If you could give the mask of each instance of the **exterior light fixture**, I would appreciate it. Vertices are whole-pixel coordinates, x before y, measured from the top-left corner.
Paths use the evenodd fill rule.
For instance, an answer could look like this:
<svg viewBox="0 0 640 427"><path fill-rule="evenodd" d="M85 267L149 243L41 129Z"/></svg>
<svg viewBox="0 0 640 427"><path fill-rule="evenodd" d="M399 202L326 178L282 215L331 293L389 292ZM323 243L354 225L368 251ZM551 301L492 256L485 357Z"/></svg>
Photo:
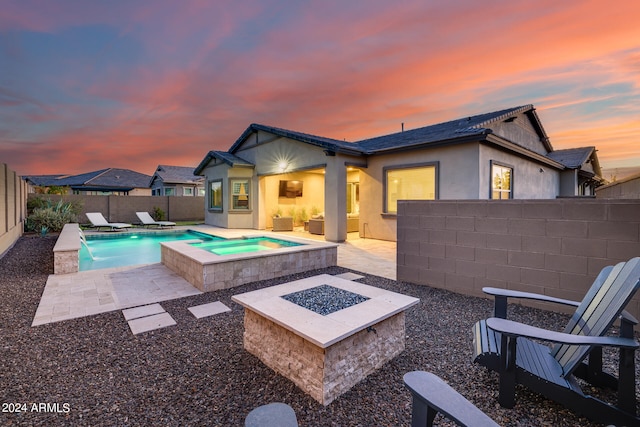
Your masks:
<svg viewBox="0 0 640 427"><path fill-rule="evenodd" d="M284 172L288 166L288 163L285 161L279 161L278 163L278 167L282 173L283 172Z"/></svg>

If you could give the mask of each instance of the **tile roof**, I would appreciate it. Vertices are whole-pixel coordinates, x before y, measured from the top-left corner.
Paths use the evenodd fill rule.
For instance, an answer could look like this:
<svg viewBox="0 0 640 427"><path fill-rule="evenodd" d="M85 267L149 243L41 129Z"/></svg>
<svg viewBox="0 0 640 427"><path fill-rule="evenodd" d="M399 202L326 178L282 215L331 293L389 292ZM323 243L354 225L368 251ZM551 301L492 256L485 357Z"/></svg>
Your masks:
<svg viewBox="0 0 640 427"><path fill-rule="evenodd" d="M246 167L254 167L255 165L229 152L213 150L207 153L207 154L197 167L194 169L193 173L196 175L201 175L203 170L213 158L223 161L233 167L235 166Z"/></svg>
<svg viewBox="0 0 640 427"><path fill-rule="evenodd" d="M490 125L520 113L531 112L534 116L534 121L538 121L533 105L530 104L472 116L419 128L353 142L344 141L258 124L251 124L236 141L227 152L232 153L236 151L251 133L263 131L320 147L329 151L339 152L356 155L368 155L391 150L399 150L427 144L435 145L457 140L480 137L492 133ZM538 122L537 125L542 136L546 140L546 135Z"/></svg>
<svg viewBox="0 0 640 427"><path fill-rule="evenodd" d="M152 182L157 176L165 183L178 183L182 184L202 182L204 177L195 175L193 167L189 167L165 165L158 165L158 166L151 180Z"/></svg>
<svg viewBox="0 0 640 427"><path fill-rule="evenodd" d="M374 154L382 151L395 150L428 144L434 145L460 139L481 137L491 133L490 124L506 119L514 115L533 109L532 104L488 113L477 115L419 128L362 140L355 143L357 147L367 154Z"/></svg>
<svg viewBox="0 0 640 427"><path fill-rule="evenodd" d="M592 146L590 147L584 147L556 150L547 154L547 157L560 163L569 168L574 169L581 167L590 157L596 148Z"/></svg>
<svg viewBox="0 0 640 427"><path fill-rule="evenodd" d="M284 129L276 127L268 126L254 123L249 126L231 147L227 152L234 153L251 133L258 131L263 131L313 145L318 146L329 151L349 153L358 155L363 153L352 143L344 141Z"/></svg>
<svg viewBox="0 0 640 427"><path fill-rule="evenodd" d="M150 176L126 169L110 168L74 175L53 175L31 176L23 177L30 180L34 185L45 186L62 186L74 188L108 190L142 188L148 188Z"/></svg>

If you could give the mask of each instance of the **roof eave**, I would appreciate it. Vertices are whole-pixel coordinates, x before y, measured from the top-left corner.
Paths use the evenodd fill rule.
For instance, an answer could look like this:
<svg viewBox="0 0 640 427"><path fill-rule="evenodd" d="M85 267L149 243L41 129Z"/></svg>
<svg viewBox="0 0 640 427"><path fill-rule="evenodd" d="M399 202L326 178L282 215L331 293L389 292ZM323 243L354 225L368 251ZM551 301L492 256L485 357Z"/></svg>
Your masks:
<svg viewBox="0 0 640 427"><path fill-rule="evenodd" d="M493 134L489 134L485 140L487 142L501 147L521 155L535 160L539 162L555 168L559 170L565 170L566 166L541 154L532 151L511 142Z"/></svg>
<svg viewBox="0 0 640 427"><path fill-rule="evenodd" d="M429 148L478 141L484 138L491 130L484 129L480 132L479 132L458 137L433 141L423 142L401 146L395 146L367 151L366 154L371 155L376 155L387 154L391 152L399 152L416 150L424 148Z"/></svg>
<svg viewBox="0 0 640 427"><path fill-rule="evenodd" d="M319 147L323 149L334 153L338 153L356 156L362 156L366 155L363 151L356 148L351 149L346 147L317 140L311 138L307 138L301 135L281 129L271 127L254 123L249 126L230 148L228 152L233 154L252 133L259 131L267 132L279 136Z"/></svg>

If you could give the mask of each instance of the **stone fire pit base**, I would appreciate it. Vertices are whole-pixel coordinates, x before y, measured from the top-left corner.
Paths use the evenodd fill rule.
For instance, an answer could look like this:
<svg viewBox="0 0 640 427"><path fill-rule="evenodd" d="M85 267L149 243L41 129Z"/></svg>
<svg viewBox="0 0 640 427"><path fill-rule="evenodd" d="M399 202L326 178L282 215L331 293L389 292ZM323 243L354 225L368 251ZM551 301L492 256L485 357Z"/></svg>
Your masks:
<svg viewBox="0 0 640 427"><path fill-rule="evenodd" d="M418 299L328 275L322 275L235 296L231 298L245 307L244 331L244 348L275 371L288 378L304 391L323 405L327 405L339 396L403 351L405 347L405 309L417 303ZM281 295L310 288L326 284L366 296L369 300L324 316L285 300Z"/></svg>

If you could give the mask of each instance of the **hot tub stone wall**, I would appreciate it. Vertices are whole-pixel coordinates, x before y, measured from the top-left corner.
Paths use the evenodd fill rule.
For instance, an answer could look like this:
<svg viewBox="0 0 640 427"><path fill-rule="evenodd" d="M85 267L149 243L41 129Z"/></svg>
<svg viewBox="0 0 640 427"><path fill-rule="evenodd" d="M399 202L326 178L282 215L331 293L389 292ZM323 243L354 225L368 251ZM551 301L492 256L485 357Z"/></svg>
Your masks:
<svg viewBox="0 0 640 427"><path fill-rule="evenodd" d="M271 279L288 275L337 265L337 247L318 248L309 250L300 250L296 252L280 253L275 250L268 254L244 259L233 259L207 264L203 264L180 252L162 245L162 263L188 281L201 291L207 292L236 287L251 282Z"/></svg>
<svg viewBox="0 0 640 427"><path fill-rule="evenodd" d="M323 405L327 405L384 364L402 352L405 347L405 315L403 311L372 326L375 331L362 330L327 348L323 349L251 310L245 308L245 319L244 348L257 357L264 363L278 373L290 379L305 392Z"/></svg>

